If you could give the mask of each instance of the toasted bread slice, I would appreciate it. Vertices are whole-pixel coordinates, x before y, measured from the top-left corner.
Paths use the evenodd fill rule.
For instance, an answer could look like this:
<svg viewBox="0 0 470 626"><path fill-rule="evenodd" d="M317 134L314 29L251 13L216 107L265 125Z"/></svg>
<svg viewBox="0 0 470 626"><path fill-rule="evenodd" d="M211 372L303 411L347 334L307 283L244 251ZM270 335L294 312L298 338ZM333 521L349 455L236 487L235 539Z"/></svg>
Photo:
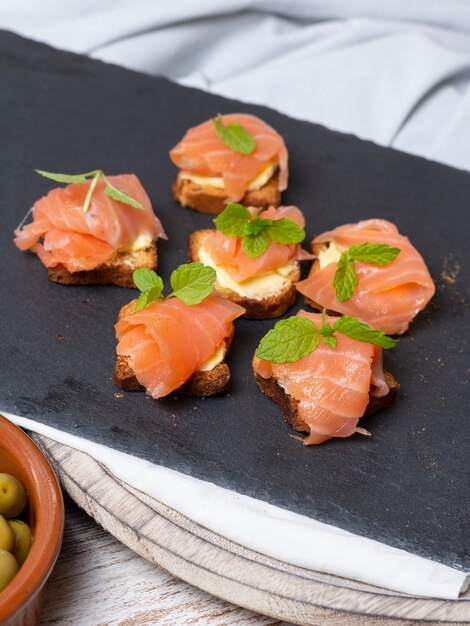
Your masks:
<svg viewBox="0 0 470 626"><path fill-rule="evenodd" d="M310 428L307 423L300 418L298 412L298 407L299 401L285 392L273 375L270 379L266 379L255 373L255 379L260 389L280 406L284 418L296 431L310 433ZM364 414L366 416L390 406L394 403L400 388L399 384L390 372L384 370L385 379L389 388L389 393L385 396L379 398L369 395L369 403Z"/></svg>
<svg viewBox="0 0 470 626"><path fill-rule="evenodd" d="M227 363L221 363L211 370L207 371L197 371L178 389L173 393L189 396L207 397L224 391L229 383L230 377L230 371ZM115 367L114 382L116 386L125 391L142 391L146 389L140 384L135 376L133 364L131 358L127 356L118 356Z"/></svg>
<svg viewBox="0 0 470 626"><path fill-rule="evenodd" d="M70 272L61 264L55 267L48 268L48 273L49 279L53 282L67 285L112 284L124 287L134 287L133 272L136 268L145 267L154 270L156 269L158 260L156 243L152 243L150 247L135 251L117 252L106 262L91 270L86 271Z"/></svg>
<svg viewBox="0 0 470 626"><path fill-rule="evenodd" d="M300 276L300 264L297 260L293 265L292 272L286 276L285 283L283 287L274 295L271 294L261 299L256 299L243 296L236 292L228 288L221 286L217 281L215 287L216 291L219 295L236 303L244 307L246 311L242 317L253 319L266 319L278 317L282 315L295 303L297 296L297 292L295 288L295 282L299 280ZM200 261L199 251L208 237L213 234L214 230L208 229L196 231L190 235L189 239L188 250L189 257L191 261Z"/></svg>
<svg viewBox="0 0 470 626"><path fill-rule="evenodd" d="M173 187L173 193L174 197L182 206L191 208L202 213L218 214L222 212L227 204L228 200L225 190L207 186L203 187L190 180L181 178L179 173ZM278 207L281 202L281 196L278 186L278 175L276 172L264 186L257 190L247 191L240 203L246 206L260 207L271 206Z"/></svg>
<svg viewBox="0 0 470 626"><path fill-rule="evenodd" d="M223 392L227 387L230 380L230 369L226 363L222 362L211 370L203 371L197 371L180 387L174 391L174 394L180 394L188 396L208 397ZM131 358L127 356L117 356L114 377L114 382L116 386L125 391L144 391L145 387L140 384L135 375L134 366ZM118 318L124 317L132 312L137 300L133 300L121 308ZM226 338L226 347L225 358L230 347L234 331L233 324L231 336Z"/></svg>

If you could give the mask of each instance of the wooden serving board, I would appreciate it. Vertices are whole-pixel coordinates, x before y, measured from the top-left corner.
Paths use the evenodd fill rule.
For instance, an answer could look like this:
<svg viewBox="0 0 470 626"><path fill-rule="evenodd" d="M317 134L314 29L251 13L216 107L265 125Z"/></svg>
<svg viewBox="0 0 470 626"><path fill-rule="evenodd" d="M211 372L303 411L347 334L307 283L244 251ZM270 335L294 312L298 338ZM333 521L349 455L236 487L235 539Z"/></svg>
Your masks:
<svg viewBox="0 0 470 626"><path fill-rule="evenodd" d="M101 464L88 455L36 434L31 434L33 438L53 464L63 486L73 500L109 532L142 557L174 575L220 598L264 614L298 624L306 625L359 626L378 623L382 626L394 626L414 624L439 625L470 624L470 590L458 600L427 599L400 594L350 580L296 567L249 550L201 526L158 501L121 482Z"/></svg>

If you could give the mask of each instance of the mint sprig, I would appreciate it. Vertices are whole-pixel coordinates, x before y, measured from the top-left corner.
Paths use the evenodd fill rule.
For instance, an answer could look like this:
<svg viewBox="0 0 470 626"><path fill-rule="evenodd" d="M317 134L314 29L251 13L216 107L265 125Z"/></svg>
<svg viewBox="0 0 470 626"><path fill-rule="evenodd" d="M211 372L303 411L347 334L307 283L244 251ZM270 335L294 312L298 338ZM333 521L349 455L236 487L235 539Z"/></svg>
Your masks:
<svg viewBox="0 0 470 626"><path fill-rule="evenodd" d="M314 322L307 318L296 316L277 322L273 328L261 339L256 354L258 358L276 363L289 363L294 362L314 351L318 346L321 339L330 349L335 349L337 344L336 334L339 333L356 340L377 345L386 349L393 348L398 341L385 335L382 330L374 330L368 325L352 317L344 316L337 319L333 326L325 320L325 308L323 312L322 325L319 329Z"/></svg>
<svg viewBox="0 0 470 626"><path fill-rule="evenodd" d="M171 273L170 281L173 291L170 295L173 295L188 305L194 305L199 303L207 297L213 291L216 280L216 271L211 267L196 262L181 265Z"/></svg>
<svg viewBox="0 0 470 626"><path fill-rule="evenodd" d="M334 330L353 339L372 344L377 345L383 348L388 349L395 347L398 342L399 341L386 335L383 330L376 330L371 328L368 324L361 322L355 318L345 315L337 320L334 325Z"/></svg>
<svg viewBox="0 0 470 626"><path fill-rule="evenodd" d="M222 115L219 113L213 120L214 127L217 134L224 144L234 151L242 154L251 155L256 148L256 142L253 136L237 122L231 122L224 126Z"/></svg>
<svg viewBox="0 0 470 626"><path fill-rule="evenodd" d="M104 178L105 184L104 193L111 198L138 209L145 211L146 209L141 203L129 196L122 190L118 189L111 184L102 170L96 170L82 174L74 175L63 174L47 172L42 170L36 169L35 171L42 176L60 183L73 184L78 184L83 183L92 178L92 180L85 199L82 212L87 213L90 207L93 193L100 178Z"/></svg>
<svg viewBox="0 0 470 626"><path fill-rule="evenodd" d="M243 249L250 258L256 258L262 255L268 249L270 242L285 244L296 244L302 242L305 237L305 231L293 220L289 218L282 218L275 220L259 217L263 209L253 216L247 208L237 203L229 203L221 214L213 220L218 230L228 237L240 237Z"/></svg>
<svg viewBox="0 0 470 626"><path fill-rule="evenodd" d="M358 278L355 271L354 264L354 259L350 257L347 253L342 253L338 261L337 268L334 276L333 283L336 292L336 296L339 301L343 302L350 298L354 293L358 283Z"/></svg>
<svg viewBox="0 0 470 626"><path fill-rule="evenodd" d="M292 317L287 319L278 321L273 328L268 331L261 341L256 353L257 357L277 363L282 362L294 362L315 350L319 343L320 339L319 333L317 327L308 318Z"/></svg>
<svg viewBox="0 0 470 626"><path fill-rule="evenodd" d="M134 283L141 293L134 308L133 312L139 311L153 302L168 299L173 296L190 306L198 304L212 293L216 280L216 273L214 269L197 262L180 265L171 275L170 281L173 291L167 296L163 295L164 284L160 276L148 268L139 268L133 271Z"/></svg>
<svg viewBox="0 0 470 626"><path fill-rule="evenodd" d="M357 288L358 278L355 269L355 261L382 266L389 264L395 259L400 252L400 248L392 247L387 244L375 244L365 243L350 246L347 250L342 253L339 259L333 282L337 298L339 302L343 302L351 298Z"/></svg>
<svg viewBox="0 0 470 626"><path fill-rule="evenodd" d="M252 216L249 210L241 204L235 203L229 203L225 208L223 212L218 215L218 217L213 220L218 230L229 237L238 237L242 236L246 224L251 220Z"/></svg>

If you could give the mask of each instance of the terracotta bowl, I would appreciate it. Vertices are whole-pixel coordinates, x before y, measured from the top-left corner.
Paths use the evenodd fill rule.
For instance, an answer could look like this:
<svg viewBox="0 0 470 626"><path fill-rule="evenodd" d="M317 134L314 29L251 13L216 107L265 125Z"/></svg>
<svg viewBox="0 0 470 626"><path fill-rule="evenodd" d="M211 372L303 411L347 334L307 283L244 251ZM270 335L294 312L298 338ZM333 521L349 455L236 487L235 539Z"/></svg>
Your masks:
<svg viewBox="0 0 470 626"><path fill-rule="evenodd" d="M45 594L45 584L52 571L61 547L64 521L64 508L62 494L54 472L41 451L24 432L0 414L0 472L7 472L17 477L25 486L29 495L28 521L33 533L33 543L27 558L17 574L0 595L0 625L5 626L31 626L36 624Z"/></svg>

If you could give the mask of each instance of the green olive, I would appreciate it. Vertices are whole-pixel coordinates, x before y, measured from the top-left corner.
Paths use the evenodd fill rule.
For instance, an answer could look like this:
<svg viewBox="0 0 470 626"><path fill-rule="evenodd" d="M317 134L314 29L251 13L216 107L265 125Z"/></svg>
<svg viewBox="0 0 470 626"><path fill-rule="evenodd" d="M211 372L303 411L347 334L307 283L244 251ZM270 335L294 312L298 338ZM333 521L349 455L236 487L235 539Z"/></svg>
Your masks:
<svg viewBox="0 0 470 626"><path fill-rule="evenodd" d="M28 525L24 522L20 520L9 520L8 523L13 532L15 539L15 545L12 552L17 561L19 566L21 567L27 556L31 547L32 541L32 534Z"/></svg>
<svg viewBox="0 0 470 626"><path fill-rule="evenodd" d="M15 546L15 536L13 532L8 523L2 515L0 515L0 550L5 550L12 553Z"/></svg>
<svg viewBox="0 0 470 626"><path fill-rule="evenodd" d="M19 569L18 564L15 558L11 553L4 550L0 550L0 592L2 592L15 576Z"/></svg>
<svg viewBox="0 0 470 626"><path fill-rule="evenodd" d="M0 514L9 519L18 517L27 505L27 497L25 489L21 482L17 478L5 473L0 473Z"/></svg>

